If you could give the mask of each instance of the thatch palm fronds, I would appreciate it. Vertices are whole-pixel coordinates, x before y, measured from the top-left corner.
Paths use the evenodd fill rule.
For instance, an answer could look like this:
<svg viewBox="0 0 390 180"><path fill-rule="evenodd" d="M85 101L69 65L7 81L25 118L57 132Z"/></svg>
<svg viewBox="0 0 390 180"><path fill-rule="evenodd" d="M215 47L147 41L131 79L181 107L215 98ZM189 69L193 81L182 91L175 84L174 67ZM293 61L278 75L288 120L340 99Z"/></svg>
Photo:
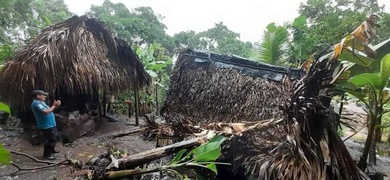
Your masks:
<svg viewBox="0 0 390 180"><path fill-rule="evenodd" d="M293 80L302 77L303 71L295 69L284 68L255 62L233 56L228 56L211 53L210 54L199 51L188 50L181 53L176 62L173 72L167 97L161 112L166 121L174 127L180 132L185 133L191 132L188 126L203 125L222 122L226 123L230 123L246 121L251 122L282 116L282 112L279 108L281 103L288 102L293 91Z"/></svg>
<svg viewBox="0 0 390 180"><path fill-rule="evenodd" d="M289 33L288 32L285 28L281 26L277 26L273 23L272 23L267 26L267 27L262 39L263 41L261 44L260 57L261 61L263 61L269 64L277 65L283 58L283 49L286 44L288 40Z"/></svg>
<svg viewBox="0 0 390 180"><path fill-rule="evenodd" d="M356 166L345 146L336 131L337 121L338 117L330 106L330 97L320 96L322 90L329 88L328 81L332 75L331 67L338 63L337 62L325 61L320 62L318 60L311 68L307 76L298 83L290 105L284 110L285 114L285 125L275 127L266 131L259 132L253 131L244 132L241 136L234 137L223 147L226 160L231 162L236 171L244 170L246 175L255 177L257 179L358 179L365 179L367 178Z"/></svg>
<svg viewBox="0 0 390 180"><path fill-rule="evenodd" d="M141 87L150 83L151 79L144 69L142 64L126 42L114 37L113 35L105 24L95 19L90 19L84 16L80 17L75 16L65 21L54 25L45 29L34 39L15 53L15 56L8 61L0 72L0 83L2 87L0 93L2 98L14 105L20 105L26 102L31 91L36 88L42 88L54 94L57 89L66 90L62 93L73 95L82 94L90 94L95 89L101 88L111 92L116 92L131 88L135 85Z"/></svg>
<svg viewBox="0 0 390 180"><path fill-rule="evenodd" d="M336 130L339 118L330 106L330 102L333 96L337 93L334 87L341 76L350 66L345 66L337 60L346 60L360 65L367 66L371 61L368 57L372 56L376 53L370 49L366 43L368 42L372 32L367 23L363 23L359 28L342 40L339 44L335 45L334 51L326 55L314 57L314 64L305 67L309 68L306 76L295 85L295 90L290 103L284 110L285 118L284 125L270 129L265 132L256 132L251 131L245 132L240 136L233 137L224 147L224 152L227 162L232 162L234 169L238 172L243 169L246 176L253 176L258 179L338 179L350 180L369 179L356 165ZM372 15L365 21L367 22L372 20ZM346 56L351 53L353 56ZM360 39L364 39L363 43ZM267 136L263 135L267 132Z"/></svg>

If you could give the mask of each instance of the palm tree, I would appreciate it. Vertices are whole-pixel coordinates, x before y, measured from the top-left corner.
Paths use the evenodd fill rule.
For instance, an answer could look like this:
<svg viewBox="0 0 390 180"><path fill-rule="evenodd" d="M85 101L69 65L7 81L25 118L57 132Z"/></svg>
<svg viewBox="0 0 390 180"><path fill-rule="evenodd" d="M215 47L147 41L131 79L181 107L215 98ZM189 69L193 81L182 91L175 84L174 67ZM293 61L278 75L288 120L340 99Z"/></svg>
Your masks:
<svg viewBox="0 0 390 180"><path fill-rule="evenodd" d="M270 23L267 27L265 33L264 31L263 40L261 44L260 57L261 61L266 62L266 63L275 65L279 64L284 61L283 60L283 56L284 52L283 49L284 47L287 43L289 34L286 28L282 26L276 26L275 23Z"/></svg>

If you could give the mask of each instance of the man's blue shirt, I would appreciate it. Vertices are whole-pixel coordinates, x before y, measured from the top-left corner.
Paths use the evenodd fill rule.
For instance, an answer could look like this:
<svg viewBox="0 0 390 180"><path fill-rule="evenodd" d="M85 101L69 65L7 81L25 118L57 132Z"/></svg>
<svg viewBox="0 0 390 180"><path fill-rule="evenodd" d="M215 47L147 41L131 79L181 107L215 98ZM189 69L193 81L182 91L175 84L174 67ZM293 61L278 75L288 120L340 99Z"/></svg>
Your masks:
<svg viewBox="0 0 390 180"><path fill-rule="evenodd" d="M46 103L42 101L34 100L31 105L31 108L35 117L35 121L36 119L38 129L46 129L51 128L56 126L56 123L54 113L52 112L46 115L42 110L49 109L49 107Z"/></svg>

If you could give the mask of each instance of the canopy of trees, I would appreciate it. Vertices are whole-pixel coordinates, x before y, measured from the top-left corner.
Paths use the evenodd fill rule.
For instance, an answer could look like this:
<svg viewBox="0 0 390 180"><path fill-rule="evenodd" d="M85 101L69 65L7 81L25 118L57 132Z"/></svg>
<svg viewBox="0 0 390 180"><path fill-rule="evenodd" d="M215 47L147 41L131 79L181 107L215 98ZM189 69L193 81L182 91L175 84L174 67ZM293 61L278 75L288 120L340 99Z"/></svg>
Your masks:
<svg viewBox="0 0 390 180"><path fill-rule="evenodd" d="M377 32L380 36L373 41L374 44L390 37L390 18L389 12L385 12L383 7L379 5L377 0L361 0L357 1L339 0L308 0L305 4L301 4L299 10L300 15L306 17L307 22L302 26L293 26L295 43L300 43L304 49L298 58L307 58L311 54L317 51L320 51L336 43L346 35L354 30L353 28L357 27L361 21L365 19L368 14L375 13L382 17L382 22L378 23L381 25Z"/></svg>

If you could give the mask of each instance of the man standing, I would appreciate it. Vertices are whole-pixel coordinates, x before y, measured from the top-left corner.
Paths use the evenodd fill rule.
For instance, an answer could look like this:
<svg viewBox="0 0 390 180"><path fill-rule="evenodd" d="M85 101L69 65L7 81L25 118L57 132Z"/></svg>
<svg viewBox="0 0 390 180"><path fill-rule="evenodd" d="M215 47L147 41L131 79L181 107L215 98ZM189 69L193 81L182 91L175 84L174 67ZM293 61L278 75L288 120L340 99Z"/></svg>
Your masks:
<svg viewBox="0 0 390 180"><path fill-rule="evenodd" d="M56 159L53 155L54 153L58 153L58 151L55 151L55 146L57 142L58 132L56 126L55 116L53 112L55 109L61 105L61 101L59 100L55 100L52 106L50 107L45 103L48 93L41 90L34 90L32 93L34 99L31 105L31 108L37 123L37 128L41 130L43 134L45 141L43 158L50 160L54 160Z"/></svg>

